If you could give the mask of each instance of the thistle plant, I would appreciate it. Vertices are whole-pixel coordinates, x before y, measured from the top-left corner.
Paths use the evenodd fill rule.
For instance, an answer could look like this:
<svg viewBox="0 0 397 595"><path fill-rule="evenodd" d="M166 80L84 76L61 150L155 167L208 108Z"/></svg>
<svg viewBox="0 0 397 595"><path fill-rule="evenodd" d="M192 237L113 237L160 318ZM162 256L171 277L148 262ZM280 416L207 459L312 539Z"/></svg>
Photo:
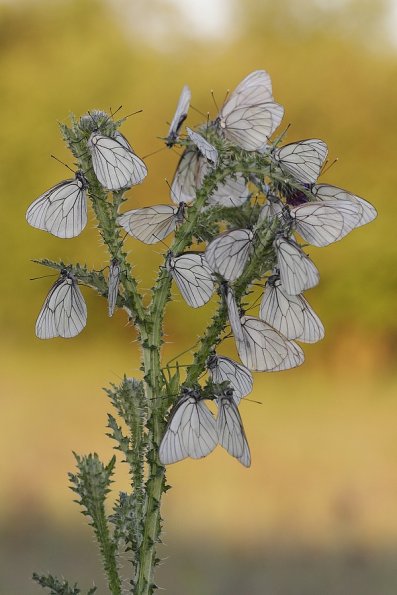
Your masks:
<svg viewBox="0 0 397 595"><path fill-rule="evenodd" d="M124 377L120 385L106 389L113 411L108 416L107 432L119 454L105 464L96 454L76 455L76 471L70 474L71 488L96 537L111 594L151 595L155 589L154 570L159 561L156 549L161 540L161 499L167 490L166 465L188 458L207 457L218 444L245 466L250 467L251 456L238 405L253 389L252 371L272 372L290 369L303 364L304 352L298 343L316 343L324 336L324 327L302 293L319 283L319 272L307 254L308 245L324 246L339 240L354 229L374 219L377 211L365 200L345 190L317 182L327 160L327 145L318 138L283 144L284 133L271 140L282 119L284 110L273 98L270 77L265 71L256 71L247 76L229 96L215 119L181 133L192 95L185 85L164 144L181 152L170 190L170 200L164 204L126 211L124 203L133 200L125 191L144 181L148 170L119 130L124 121L102 111L91 111L60 129L76 165L75 177L61 182L40 196L27 210L28 223L61 238L72 238L82 233L87 221L87 201L91 204L100 236L109 256L102 270L91 270L85 265L45 260L36 261L61 273L46 298L36 324L36 335L42 339L75 337L84 329L88 313L79 284L90 287L107 300L110 317L117 307L125 310L130 324L137 330L140 347L142 378ZM178 359L173 367L162 358L163 327L167 304L176 290L191 308L198 308L213 299L216 306L211 319L192 349L186 366ZM148 305L143 300L141 288L133 273L133 256L125 248L131 237L148 245L167 240L171 245L164 252ZM128 464L131 486L113 498L113 508L107 503L118 459ZM36 574L33 579L55 594L71 595L82 591L66 581ZM258 316L251 315L253 284L264 286ZM221 354L223 343L228 337L235 341L238 362ZM122 576L120 559L127 553L130 564L128 577Z"/></svg>

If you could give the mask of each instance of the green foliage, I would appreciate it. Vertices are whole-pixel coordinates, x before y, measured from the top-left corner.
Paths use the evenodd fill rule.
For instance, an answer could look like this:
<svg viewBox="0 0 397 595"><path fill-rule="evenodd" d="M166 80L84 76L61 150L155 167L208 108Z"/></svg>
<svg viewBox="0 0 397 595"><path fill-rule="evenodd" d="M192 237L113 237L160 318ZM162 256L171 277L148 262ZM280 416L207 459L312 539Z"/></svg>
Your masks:
<svg viewBox="0 0 397 595"><path fill-rule="evenodd" d="M32 577L34 581L44 588L50 589L50 595L79 595L83 592L78 588L76 583L72 586L64 579L59 579L51 575L40 575L34 572ZM96 592L97 588L94 586L88 590L87 595L92 595Z"/></svg>

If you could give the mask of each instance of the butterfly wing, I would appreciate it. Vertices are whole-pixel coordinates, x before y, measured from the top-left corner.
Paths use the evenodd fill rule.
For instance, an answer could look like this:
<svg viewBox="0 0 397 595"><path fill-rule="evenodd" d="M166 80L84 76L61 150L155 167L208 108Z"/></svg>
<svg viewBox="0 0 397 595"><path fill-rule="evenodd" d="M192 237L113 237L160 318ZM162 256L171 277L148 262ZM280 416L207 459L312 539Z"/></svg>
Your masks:
<svg viewBox="0 0 397 595"><path fill-rule="evenodd" d="M188 127L185 128L190 139L196 146L200 152L207 160L210 164L216 166L218 159L218 152L216 148L212 145L200 134L192 130Z"/></svg>
<svg viewBox="0 0 397 595"><path fill-rule="evenodd" d="M270 137L281 122L284 112L283 107L272 101L265 103L250 105L244 105L233 110L227 114L222 110L220 117L220 126L225 137L234 144L248 151L257 151L262 149L267 144Z"/></svg>
<svg viewBox="0 0 397 595"><path fill-rule="evenodd" d="M201 458L207 456L215 447L218 441L216 422L212 414L207 407L203 400L199 399L192 391L181 398L171 412L164 436L160 444L159 453L160 462L165 465L174 463L189 456L195 459Z"/></svg>
<svg viewBox="0 0 397 595"><path fill-rule="evenodd" d="M188 86L186 84L182 90L174 116L172 120L166 140L167 147L172 147L178 139L178 135L181 127L187 116L190 104L191 96L191 92Z"/></svg>
<svg viewBox="0 0 397 595"><path fill-rule="evenodd" d="M234 177L228 176L223 183L219 183L216 190L210 195L207 201L207 205L211 206L218 205L224 207L238 207L245 203L250 196L250 192L248 188L245 180L241 173L237 173Z"/></svg>
<svg viewBox="0 0 397 595"><path fill-rule="evenodd" d="M176 204L185 203L189 203L195 200L197 191L201 186L204 177L209 170L209 164L196 149L186 149L183 153L178 164L171 186L171 199Z"/></svg>
<svg viewBox="0 0 397 595"><path fill-rule="evenodd" d="M240 316L233 292L229 287L226 294L226 301L229 320L236 343L237 351L242 362L249 370L266 371L271 369L280 364L287 355L287 340L280 334L266 323L258 318L247 316Z"/></svg>
<svg viewBox="0 0 397 595"><path fill-rule="evenodd" d="M55 236L62 238L70 238L78 236L87 224L87 207L86 184L83 177L76 175L75 179L67 180L63 181L50 189L33 202L28 209L26 214L26 218L29 224L36 228L47 231Z"/></svg>
<svg viewBox="0 0 397 595"><path fill-rule="evenodd" d="M206 260L213 271L219 274L228 281L233 281L239 278L243 272L253 248L253 231L245 229L237 229L230 232L225 232L210 242L207 247L205 253Z"/></svg>
<svg viewBox="0 0 397 595"><path fill-rule="evenodd" d="M233 390L233 398L237 406L241 399L250 393L253 387L253 378L249 369L227 357L214 355L209 358L208 365L212 380L216 384L220 384L225 381L229 382L231 387Z"/></svg>
<svg viewBox="0 0 397 595"><path fill-rule="evenodd" d="M88 141L88 147L91 153L93 169L98 180L104 188L115 191L133 186L143 181L147 174L147 169L144 163L132 150L127 140L120 133L116 133L115 138L104 136L96 132L92 133Z"/></svg>
<svg viewBox="0 0 397 595"><path fill-rule="evenodd" d="M246 467L249 467L251 463L250 451L239 411L232 397L221 396L217 400L219 410L217 420L217 428L219 444L232 456L234 457L242 464Z"/></svg>
<svg viewBox="0 0 397 595"><path fill-rule="evenodd" d="M36 324L36 337L43 339L47 339L55 337L71 338L80 333L86 325L87 317L87 311L84 299L74 279L69 275L62 275L62 277L54 284L49 293L39 314Z"/></svg>
<svg viewBox="0 0 397 595"><path fill-rule="evenodd" d="M340 188L326 184L320 184L312 187L311 192L318 200L326 201L333 200L347 202L352 202L359 206L359 216L355 226L358 227L373 221L377 215L376 209L367 201L360 197Z"/></svg>
<svg viewBox="0 0 397 595"><path fill-rule="evenodd" d="M158 205L147 207L126 212L118 217L118 224L130 235L147 244L152 244L164 239L168 235L175 230L178 220L179 208L168 205Z"/></svg>
<svg viewBox="0 0 397 595"><path fill-rule="evenodd" d="M292 341L286 341L287 351L287 355L279 365L267 371L272 372L282 371L300 366L304 361L304 353L298 344Z"/></svg>
<svg viewBox="0 0 397 595"><path fill-rule="evenodd" d="M114 312L117 300L118 295L118 291L120 279L120 265L117 259L113 259L109 267L108 290L108 311L109 317L112 317Z"/></svg>
<svg viewBox="0 0 397 595"><path fill-rule="evenodd" d="M333 207L330 203L318 201L303 204L291 209L290 214L294 221L294 226L296 230L308 243L320 247L326 246L334 242L343 237L344 223L344 218L341 212Z"/></svg>
<svg viewBox="0 0 397 595"><path fill-rule="evenodd" d="M309 139L293 143L287 144L273 152L273 159L279 166L285 175L292 175L298 181L304 184L310 184L315 183L320 174L324 162L328 153L327 145L322 141L318 139Z"/></svg>
<svg viewBox="0 0 397 595"><path fill-rule="evenodd" d="M211 271L202 254L194 253L188 253L175 257L170 257L167 262L167 267L176 283L185 301L192 307L196 308L201 306L208 302L212 296L214 289L214 284Z"/></svg>
<svg viewBox="0 0 397 595"><path fill-rule="evenodd" d="M289 295L297 295L310 288L318 284L319 280L319 273L312 261L304 253L294 241L279 237L276 239L274 244L276 252L277 262L277 267L279 270L281 283Z"/></svg>

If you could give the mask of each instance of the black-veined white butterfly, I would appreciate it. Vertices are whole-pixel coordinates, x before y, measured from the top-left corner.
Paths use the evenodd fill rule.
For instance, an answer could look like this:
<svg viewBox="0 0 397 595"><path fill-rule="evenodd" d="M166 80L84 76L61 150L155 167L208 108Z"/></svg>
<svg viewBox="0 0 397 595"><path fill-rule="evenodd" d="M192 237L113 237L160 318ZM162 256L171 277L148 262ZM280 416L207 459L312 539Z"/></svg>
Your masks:
<svg viewBox="0 0 397 595"><path fill-rule="evenodd" d="M170 126L168 134L166 138L166 143L167 147L172 147L177 141L180 129L187 116L190 104L191 94L190 88L186 84L183 88L179 98L176 110Z"/></svg>
<svg viewBox="0 0 397 595"><path fill-rule="evenodd" d="M313 287L319 283L319 274L317 269L314 264L293 239L288 239L280 236L275 239L274 244L281 283L289 295L296 295L300 294L304 291Z"/></svg>
<svg viewBox="0 0 397 595"><path fill-rule="evenodd" d="M229 382L231 387L233 390L233 398L237 406L239 404L240 400L251 392L253 387L253 378L249 369L227 357L218 355L214 353L215 354L210 355L207 361L207 366L214 384L220 384L225 381Z"/></svg>
<svg viewBox="0 0 397 595"><path fill-rule="evenodd" d="M288 339L296 339L303 342L312 343L319 341L324 337L324 328L320 320L302 295L291 295L287 293L282 284L278 275L273 275L268 279L261 303L259 317L281 333Z"/></svg>
<svg viewBox="0 0 397 595"><path fill-rule="evenodd" d="M320 184L318 185L314 185L311 189L311 193L315 196L317 200L326 201L330 201L352 202L358 207L359 217L355 227L358 227L368 223L375 219L377 215L376 209L367 201L362 198L335 186L326 184Z"/></svg>
<svg viewBox="0 0 397 595"><path fill-rule="evenodd" d="M121 274L120 264L117 258L113 258L111 262L109 267L108 290L108 311L109 317L112 317L114 312L117 301L119 284L120 280L120 272Z"/></svg>
<svg viewBox="0 0 397 595"><path fill-rule="evenodd" d="M199 151L207 160L211 165L216 166L218 161L218 152L216 148L212 145L200 134L192 130L188 127L185 128L190 139L196 146Z"/></svg>
<svg viewBox="0 0 397 595"><path fill-rule="evenodd" d="M211 270L208 265L203 254L193 253L185 253L179 256L173 256L171 252L167 258L166 265L167 269L176 283L185 301L192 307L196 308L202 306L210 300L214 291L214 284Z"/></svg>
<svg viewBox="0 0 397 595"><path fill-rule="evenodd" d="M271 154L273 158L285 175L291 175L294 179L303 184L314 184L319 176L328 152L326 144L322 141L318 139L308 139L288 144L273 150Z"/></svg>
<svg viewBox="0 0 397 595"><path fill-rule="evenodd" d="M81 332L86 325L87 317L87 310L85 302L74 276L65 269L63 269L58 279L52 287L37 318L35 330L37 337L41 339L48 339L56 337L70 338L75 336Z"/></svg>
<svg viewBox="0 0 397 595"><path fill-rule="evenodd" d="M87 224L87 196L86 191L88 183L82 172L77 171L74 179L65 180L51 188L43 194L31 204L26 213L26 218L29 224L34 227L48 232L60 238L70 238L78 236Z"/></svg>
<svg viewBox="0 0 397 595"><path fill-rule="evenodd" d="M147 174L147 169L144 163L133 151L126 138L117 131L113 137L103 135L98 132L93 132L88 139L88 146L92 159L92 165L96 176L98 180L105 189L117 191L118 190L131 187L142 182Z"/></svg>
<svg viewBox="0 0 397 595"><path fill-rule="evenodd" d="M189 203L195 200L197 190L201 187L204 177L209 170L209 165L205 158L194 148L189 148L184 151L177 166L171 187L171 198L174 203L178 204L182 202Z"/></svg>
<svg viewBox="0 0 397 595"><path fill-rule="evenodd" d="M253 250L255 236L253 231L248 229L236 229L221 234L209 243L205 252L206 259L211 269L222 276L226 280L232 282L239 278L243 272L246 265Z"/></svg>
<svg viewBox="0 0 397 595"><path fill-rule="evenodd" d="M159 447L159 458L161 463L165 465L174 463L188 457L195 459L204 457L211 453L218 443L217 423L213 415L206 405L202 396L198 390L185 388L182 392L181 398L177 402L172 409L169 417L165 432Z"/></svg>
<svg viewBox="0 0 397 595"><path fill-rule="evenodd" d="M256 317L241 315L236 303L233 292L230 288L223 286L222 290L226 296L226 301L230 325L234 336L238 353L241 360L244 365L251 370L262 371L268 371L280 365L287 357L290 350L289 341L282 335L268 324Z"/></svg>
<svg viewBox="0 0 397 595"><path fill-rule="evenodd" d="M237 459L244 467L249 467L251 463L250 451L246 437L241 417L233 396L233 390L227 389L221 395L216 398L216 403L219 409L216 423L219 443L229 454Z"/></svg>
<svg viewBox="0 0 397 595"><path fill-rule="evenodd" d="M167 205L157 205L128 211L118 217L118 224L123 227L128 234L147 244L152 244L162 240L175 230L178 225L184 221L185 203L180 203L178 207Z"/></svg>
<svg viewBox="0 0 397 595"><path fill-rule="evenodd" d="M279 217L282 213L283 209L283 205L280 201L272 200L268 200L261 210L258 219L258 224L260 224L266 220L270 222L276 217Z"/></svg>
<svg viewBox="0 0 397 595"><path fill-rule="evenodd" d="M304 361L304 353L300 346L293 341L287 341L287 355L279 365L272 368L267 372L275 372L282 371L294 368L300 366Z"/></svg>
<svg viewBox="0 0 397 595"><path fill-rule="evenodd" d="M261 150L267 143L269 138L281 122L284 111L283 107L273 101L271 83L268 73L262 70L258 70L248 75L236 88L224 104L217 119L221 130L227 140L248 151Z"/></svg>
<svg viewBox="0 0 397 595"><path fill-rule="evenodd" d="M329 200L323 201L308 202L289 209L285 208L283 212L285 220L292 223L294 230L298 232L304 240L313 245L320 247L326 246L343 238L356 227L360 216L360 210L359 205L351 201L341 200Z"/></svg>
<svg viewBox="0 0 397 595"><path fill-rule="evenodd" d="M234 177L228 176L223 183L219 183L215 191L208 197L206 204L209 206L238 207L245 203L250 196L250 192L247 186L245 179L241 173L237 173Z"/></svg>

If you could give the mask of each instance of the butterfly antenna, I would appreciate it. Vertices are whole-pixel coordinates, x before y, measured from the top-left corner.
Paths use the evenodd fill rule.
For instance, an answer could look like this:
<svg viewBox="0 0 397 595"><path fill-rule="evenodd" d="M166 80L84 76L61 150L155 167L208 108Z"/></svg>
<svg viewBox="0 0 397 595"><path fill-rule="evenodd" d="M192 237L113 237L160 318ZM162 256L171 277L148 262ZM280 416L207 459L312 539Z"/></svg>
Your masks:
<svg viewBox="0 0 397 595"><path fill-rule="evenodd" d="M122 119L125 120L130 117L132 116L143 112L143 109L139 109L141 110L138 110L127 115Z"/></svg>
<svg viewBox="0 0 397 595"><path fill-rule="evenodd" d="M189 352L199 343L201 339L199 338L194 344L182 352L178 354L167 362L166 367L168 367L170 363L171 362L176 360L183 355ZM181 367L181 366L179 363L178 365Z"/></svg>
<svg viewBox="0 0 397 595"><path fill-rule="evenodd" d="M192 109L201 115L201 116L206 117L206 114L199 110L199 109L192 105L190 105L191 110Z"/></svg>
<svg viewBox="0 0 397 595"><path fill-rule="evenodd" d="M115 114L116 115L122 108L122 105L120 105L113 113L111 106L109 109L110 115L109 117L113 118Z"/></svg>
<svg viewBox="0 0 397 595"><path fill-rule="evenodd" d="M223 105L225 104L230 93L230 89L227 89L226 92L223 102L222 106Z"/></svg>
<svg viewBox="0 0 397 595"><path fill-rule="evenodd" d="M289 123L286 128L275 140L273 144L273 146L277 146L282 140L287 133L290 127L291 127L291 123Z"/></svg>
<svg viewBox="0 0 397 595"><path fill-rule="evenodd" d="M52 158L63 165L73 173L75 174L76 173L72 168L55 156L56 155L51 154L51 158Z"/></svg>
<svg viewBox="0 0 397 595"><path fill-rule="evenodd" d="M211 89L211 93L212 99L216 108L217 112L219 112L219 108L218 106L215 98L213 89Z"/></svg>
<svg viewBox="0 0 397 595"><path fill-rule="evenodd" d="M143 156L142 159L145 159L154 155L166 149L164 148L166 147L162 147L150 153Z"/></svg>
<svg viewBox="0 0 397 595"><path fill-rule="evenodd" d="M322 175L331 169L339 160L339 158L335 158L330 164L328 160L327 159L323 166L321 170L321 175Z"/></svg>
<svg viewBox="0 0 397 595"><path fill-rule="evenodd" d="M44 275L32 278L29 278L30 281L36 280L49 277L53 277L56 276L56 273L52 274Z"/></svg>

